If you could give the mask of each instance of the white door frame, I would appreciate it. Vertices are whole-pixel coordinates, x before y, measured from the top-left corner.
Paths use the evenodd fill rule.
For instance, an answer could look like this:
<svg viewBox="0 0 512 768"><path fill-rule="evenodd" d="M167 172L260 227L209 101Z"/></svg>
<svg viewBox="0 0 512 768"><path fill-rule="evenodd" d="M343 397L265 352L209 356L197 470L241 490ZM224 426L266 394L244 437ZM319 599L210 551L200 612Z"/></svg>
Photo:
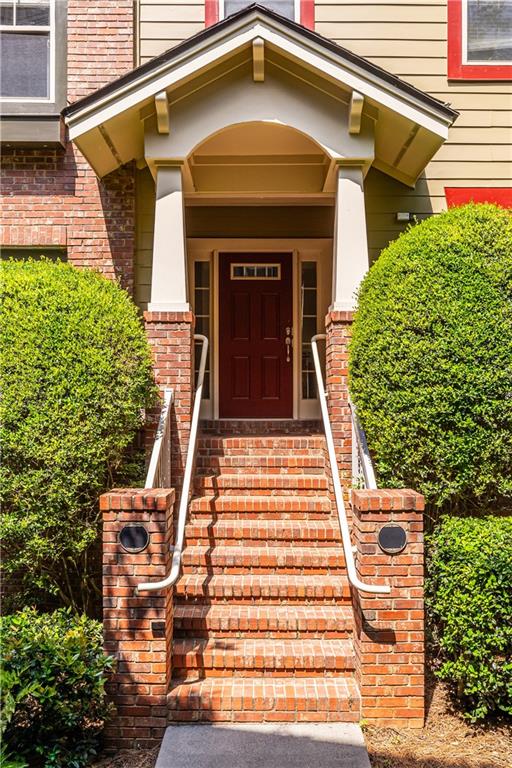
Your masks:
<svg viewBox="0 0 512 768"><path fill-rule="evenodd" d="M219 279L218 275L219 253L239 252L258 253L292 253L293 262L293 419L317 419L320 415L318 400L302 400L301 364L300 271L300 262L305 261L317 261L317 331L322 333L324 318L330 304L331 292L332 252L332 238L188 238L187 243L190 295L191 302L194 296L194 261L209 261L211 266L210 273L211 296L210 349L211 358L210 367L210 399L203 402L201 413L202 418L219 419Z"/></svg>

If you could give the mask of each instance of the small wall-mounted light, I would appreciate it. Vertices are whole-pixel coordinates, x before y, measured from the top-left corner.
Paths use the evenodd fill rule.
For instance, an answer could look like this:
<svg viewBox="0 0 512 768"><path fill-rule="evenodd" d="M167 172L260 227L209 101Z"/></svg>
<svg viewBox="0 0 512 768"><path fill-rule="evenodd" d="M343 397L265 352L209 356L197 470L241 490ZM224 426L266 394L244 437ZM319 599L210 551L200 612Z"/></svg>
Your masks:
<svg viewBox="0 0 512 768"><path fill-rule="evenodd" d="M411 222L413 219L413 215L409 212L397 212L396 215L396 221L402 223L407 222Z"/></svg>

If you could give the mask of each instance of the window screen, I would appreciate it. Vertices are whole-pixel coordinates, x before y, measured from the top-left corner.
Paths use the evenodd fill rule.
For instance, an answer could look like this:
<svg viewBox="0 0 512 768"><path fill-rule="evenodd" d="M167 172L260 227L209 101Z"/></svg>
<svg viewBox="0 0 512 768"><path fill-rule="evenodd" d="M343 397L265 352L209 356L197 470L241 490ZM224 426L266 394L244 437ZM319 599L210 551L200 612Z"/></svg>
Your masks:
<svg viewBox="0 0 512 768"><path fill-rule="evenodd" d="M295 4L294 0L260 0L259 4L265 7L275 11L281 15L292 20L295 18ZM246 7L252 3L245 0L224 0L224 17L228 16Z"/></svg>
<svg viewBox="0 0 512 768"><path fill-rule="evenodd" d="M50 54L51 36L50 17L51 5L49 0L33 0L29 3L25 0L0 0L0 96L6 98L37 98L46 99L50 98Z"/></svg>
<svg viewBox="0 0 512 768"><path fill-rule="evenodd" d="M512 0L467 0L467 54L467 63L490 62L512 62Z"/></svg>

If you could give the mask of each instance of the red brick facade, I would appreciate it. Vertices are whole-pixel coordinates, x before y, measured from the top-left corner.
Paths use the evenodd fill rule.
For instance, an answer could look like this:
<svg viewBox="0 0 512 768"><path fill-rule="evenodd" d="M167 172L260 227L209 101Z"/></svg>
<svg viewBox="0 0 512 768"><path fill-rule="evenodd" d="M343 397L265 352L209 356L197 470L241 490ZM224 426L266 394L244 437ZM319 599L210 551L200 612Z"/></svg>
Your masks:
<svg viewBox="0 0 512 768"><path fill-rule="evenodd" d="M411 490L357 490L352 492L353 517L352 521L353 539L357 549L356 566L359 578L370 583L388 583L392 592L388 595L361 593L354 596L356 675L361 696L361 717L369 723L393 727L422 727L424 718L424 601L423 593L424 571L423 528L424 497ZM380 528L387 522L394 522L403 527L407 536L407 544L402 553L390 555L379 549L377 539Z"/></svg>
<svg viewBox="0 0 512 768"><path fill-rule="evenodd" d="M422 497L411 491L353 491L350 513L359 577L367 582L392 584L390 596L356 595L348 582L323 434L318 422L205 423L199 442L198 470L188 524L182 574L174 590L134 595L137 582L160 579L169 572L174 502L183 481L193 401L194 352L193 313L145 312L144 321L154 358L155 379L160 389L171 386L174 398L171 410L171 461L174 489L112 491L100 497L103 516L103 569L105 648L117 658L117 668L109 687L118 715L108 727L107 740L116 747L150 746L158 742L169 720L310 721L364 720L385 725L416 727L423 723L424 659ZM134 168L126 165L99 181L78 150L69 141L65 148L2 148L2 245L13 247L63 246L71 264L96 268L132 292L134 281L135 209ZM131 69L134 62L134 0L68 0L68 101L75 101ZM348 348L352 319L351 312L332 312L326 318L326 382L329 410L340 473L347 497L352 480L352 433L348 394ZM393 519L407 531L408 545L402 554L385 555L376 544L380 526ZM152 536L148 548L134 555L124 551L118 539L124 524L142 522Z"/></svg>
<svg viewBox="0 0 512 768"><path fill-rule="evenodd" d="M68 143L66 148L29 149L2 146L1 204L2 226L0 245L12 247L60 246L67 249L68 260L74 264L98 269L110 278L117 278L127 290L133 291L135 213L133 168L124 167L100 181L74 145ZM86 0L68 0L68 101L72 102L130 70L134 63L134 9L132 0Z"/></svg>
<svg viewBox="0 0 512 768"><path fill-rule="evenodd" d="M144 318L146 331L153 353L155 380L160 389L170 387L173 391L173 403L171 411L171 474L178 489L181 485L185 466L190 430L190 425L193 402L192 387L193 389L194 355L193 333L194 319L192 312L144 312ZM155 412L153 419L155 427L159 416Z"/></svg>
<svg viewBox="0 0 512 768"><path fill-rule="evenodd" d="M112 747L147 747L159 744L167 722L167 707L166 700L171 674L172 624L172 589L158 594L146 593L136 597L134 591L136 585L151 578L163 578L169 570L173 526L172 522L174 491L165 489L143 490L111 490L100 498L100 505L103 515L103 616L106 651L116 658L116 669L109 683L109 692L116 705L117 715L106 728L106 738ZM124 551L119 542L119 535L124 525L142 522L150 536L149 546L143 551L135 555Z"/></svg>
<svg viewBox="0 0 512 768"><path fill-rule="evenodd" d="M349 486L352 478L352 434L350 409L348 403L348 347L350 339L353 317L353 312L338 312L329 312L326 318L326 380L327 402L337 459L341 474L342 483Z"/></svg>

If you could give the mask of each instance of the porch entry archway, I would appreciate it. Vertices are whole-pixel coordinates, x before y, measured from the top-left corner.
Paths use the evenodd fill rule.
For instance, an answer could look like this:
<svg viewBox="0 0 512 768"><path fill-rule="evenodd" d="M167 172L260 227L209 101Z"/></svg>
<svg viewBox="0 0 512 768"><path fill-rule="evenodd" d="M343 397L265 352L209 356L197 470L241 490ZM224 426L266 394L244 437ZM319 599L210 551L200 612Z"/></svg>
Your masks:
<svg viewBox="0 0 512 768"><path fill-rule="evenodd" d="M292 253L219 253L219 417L224 418L291 418L293 414L293 346Z"/></svg>

